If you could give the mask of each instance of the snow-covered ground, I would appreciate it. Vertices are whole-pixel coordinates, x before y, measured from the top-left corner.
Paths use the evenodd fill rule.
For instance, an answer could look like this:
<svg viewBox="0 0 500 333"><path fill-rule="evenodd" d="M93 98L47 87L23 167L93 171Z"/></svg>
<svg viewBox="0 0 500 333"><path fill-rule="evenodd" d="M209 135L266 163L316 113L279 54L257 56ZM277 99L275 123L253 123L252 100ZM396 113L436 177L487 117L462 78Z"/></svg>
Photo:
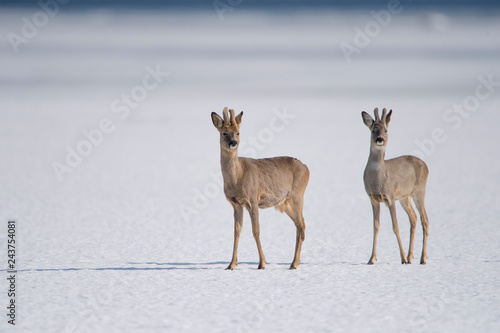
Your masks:
<svg viewBox="0 0 500 333"><path fill-rule="evenodd" d="M22 37L23 17L31 21L37 10L1 10L0 18L0 110L0 240L2 332L14 330L7 322L7 219L17 219L17 332L498 332L500 328L500 154L500 14L404 12L393 14L384 27L368 12L309 11L280 13L248 12L237 7L220 18L216 12L67 12L63 9L15 50L7 37L12 32ZM312 174L305 198L306 238L298 271L287 270L293 256L295 229L289 218L272 209L261 211L261 239L268 262L265 271L256 271L258 256L246 212L240 245L239 266L232 272L224 270L231 257L233 237L232 209L221 191L218 135L209 118L212 111L220 112L225 106L244 111L241 155L256 157L291 155L307 164ZM412 153L423 157L430 169L426 203L430 220L429 257L427 266L401 264L387 209L383 207L377 264L367 267L372 241L372 210L361 178L369 152L369 134L359 114L379 106L393 109L387 158ZM407 248L410 223L398 205L401 236ZM419 225L416 237L416 263L420 256L422 233ZM357 47L348 62L339 45ZM368 41L356 34L370 28Z"/></svg>

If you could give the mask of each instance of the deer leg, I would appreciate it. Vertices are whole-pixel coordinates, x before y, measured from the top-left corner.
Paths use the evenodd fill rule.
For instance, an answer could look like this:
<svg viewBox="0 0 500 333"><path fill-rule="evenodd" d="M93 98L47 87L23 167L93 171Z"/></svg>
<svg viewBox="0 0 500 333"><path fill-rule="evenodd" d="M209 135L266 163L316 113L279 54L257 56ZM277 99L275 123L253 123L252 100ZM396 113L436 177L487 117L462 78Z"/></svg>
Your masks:
<svg viewBox="0 0 500 333"><path fill-rule="evenodd" d="M406 264L407 263L407 259L405 253L401 240L399 232L399 227L396 214L396 210L395 203L392 201L388 203L388 204L391 216L393 227L393 232L395 233L398 243L400 251L401 260L402 264Z"/></svg>
<svg viewBox="0 0 500 333"><path fill-rule="evenodd" d="M306 228L304 219L302 214L303 206L302 200L299 202L292 202L285 206L285 211L288 216L292 219L296 227L297 232L296 237L295 255L290 267L290 269L297 269L300 263L300 257L302 244L305 238L305 228Z"/></svg>
<svg viewBox="0 0 500 333"><path fill-rule="evenodd" d="M401 204L403 208L407 214L409 218L411 228L410 231L410 240L408 254L407 259L407 263L410 264L412 263L414 246L414 239L417 220L417 217L411 205L411 201L410 197L408 197L401 200L400 201Z"/></svg>
<svg viewBox="0 0 500 333"><path fill-rule="evenodd" d="M414 196L413 197L416 206L419 213L422 225L423 233L423 241L422 254L420 264L426 264L427 256L427 239L429 235L429 222L425 208L424 204L425 194L421 193Z"/></svg>
<svg viewBox="0 0 500 333"><path fill-rule="evenodd" d="M380 223L380 203L378 202L372 201L373 219L373 223L374 225L373 230L374 234L373 235L373 243L372 254L370 259L368 263L368 265L373 265L377 259L376 249L377 247L377 237L379 229Z"/></svg>
<svg viewBox="0 0 500 333"><path fill-rule="evenodd" d="M258 205L254 204L252 204L249 210L251 219L253 236L254 236L259 254L259 264L258 269L265 269L266 263L265 257L262 248L260 241L260 233L259 214Z"/></svg>
<svg viewBox="0 0 500 333"><path fill-rule="evenodd" d="M237 265L238 260L237 257L239 239L242 228L243 218L243 207L239 205L233 205L234 211L234 242L233 253L231 262L227 268L225 269L229 270L233 270Z"/></svg>

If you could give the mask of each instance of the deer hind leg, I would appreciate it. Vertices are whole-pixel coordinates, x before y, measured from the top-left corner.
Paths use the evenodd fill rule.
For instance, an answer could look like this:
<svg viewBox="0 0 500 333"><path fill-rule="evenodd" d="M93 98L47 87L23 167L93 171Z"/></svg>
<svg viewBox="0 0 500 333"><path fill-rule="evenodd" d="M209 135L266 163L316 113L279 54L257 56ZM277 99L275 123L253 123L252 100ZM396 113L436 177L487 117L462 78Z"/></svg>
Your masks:
<svg viewBox="0 0 500 333"><path fill-rule="evenodd" d="M260 240L260 234L259 213L259 209L257 204L252 204L249 208L250 215L251 219L253 236L254 236L259 254L259 262L258 269L265 269L266 264L266 260L263 252Z"/></svg>
<svg viewBox="0 0 500 333"><path fill-rule="evenodd" d="M399 227L396 214L396 210L395 203L392 201L388 203L388 204L391 216L393 228L393 231L395 234L398 242L400 253L402 265L407 263L407 259L405 253L401 240L399 231Z"/></svg>
<svg viewBox="0 0 500 333"><path fill-rule="evenodd" d="M234 211L234 242L233 253L231 262L227 268L225 269L229 270L233 270L237 265L238 259L237 260L238 245L241 232L242 228L243 218L243 207L239 205L233 205Z"/></svg>
<svg viewBox="0 0 500 333"><path fill-rule="evenodd" d="M380 203L372 200L371 203L372 203L373 217L373 225L374 223L373 232L374 232L373 237L373 244L371 257L368 263L368 265L372 265L376 262L377 258L376 250L377 246L377 239L380 223Z"/></svg>
<svg viewBox="0 0 500 333"><path fill-rule="evenodd" d="M298 199L293 199L285 205L285 211L288 216L292 219L296 227L296 242L294 258L290 266L290 269L297 269L300 263L300 257L302 244L305 238L305 227L306 229L304 218L302 214L303 212L303 199L302 198Z"/></svg>
<svg viewBox="0 0 500 333"><path fill-rule="evenodd" d="M414 251L414 239L416 227L417 220L417 216L414 210L411 205L411 201L410 197L408 197L401 200L400 201L401 204L403 208L407 214L409 218L410 224L410 240L408 254L407 259L407 263L410 264L412 263L413 255Z"/></svg>
<svg viewBox="0 0 500 333"><path fill-rule="evenodd" d="M426 264L427 256L427 239L429 235L429 222L425 208L424 203L425 199L425 195L424 191L419 193L416 193L413 197L416 206L419 213L422 225L423 233L423 241L422 254L420 264Z"/></svg>

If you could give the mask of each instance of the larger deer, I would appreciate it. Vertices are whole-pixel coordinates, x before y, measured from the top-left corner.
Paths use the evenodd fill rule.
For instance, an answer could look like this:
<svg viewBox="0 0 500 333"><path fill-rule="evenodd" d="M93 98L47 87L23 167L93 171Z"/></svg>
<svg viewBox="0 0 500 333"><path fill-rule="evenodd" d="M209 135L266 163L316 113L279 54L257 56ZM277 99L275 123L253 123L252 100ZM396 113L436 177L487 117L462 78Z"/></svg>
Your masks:
<svg viewBox="0 0 500 333"><path fill-rule="evenodd" d="M240 128L243 112L235 117L234 109L229 110L230 116L228 118L228 108L223 109L223 119L213 111L211 115L212 121L220 134L221 166L224 183L224 192L227 199L231 204L234 210L234 243L232 259L227 269L232 271L237 265L237 255L239 239L242 227L244 206L248 211L251 218L253 235L255 239L259 255L259 262L258 269L265 269L266 262L260 241L259 208L265 208L274 207L278 210L287 214L294 222L297 230L296 237L295 255L289 269L296 269L300 262L301 247L305 237L305 222L302 214L303 208L303 196L309 180L309 171L306 165L294 158L288 157L280 157L261 159L255 159L238 157L237 151L240 139Z"/></svg>
<svg viewBox="0 0 500 333"><path fill-rule="evenodd" d="M427 257L427 243L429 223L424 205L426 185L429 171L425 163L421 160L413 156L404 156L384 161L388 136L387 131L391 116L392 110L387 114L387 109L383 109L382 118L379 118L379 109L375 108L375 120L367 113L363 111L362 116L364 124L371 130L371 142L369 159L364 172L364 179L365 189L371 201L373 212L374 230L372 254L368 264L374 264L377 259L376 249L378 232L380 223L380 202L384 203L389 207L394 232L398 242L402 264L411 264L413 257L413 248L417 217L411 205L412 197L419 212L423 230L423 249L420 263L425 265ZM408 254L407 258L400 238L395 203L398 199L409 218L411 227L410 232L410 241Z"/></svg>

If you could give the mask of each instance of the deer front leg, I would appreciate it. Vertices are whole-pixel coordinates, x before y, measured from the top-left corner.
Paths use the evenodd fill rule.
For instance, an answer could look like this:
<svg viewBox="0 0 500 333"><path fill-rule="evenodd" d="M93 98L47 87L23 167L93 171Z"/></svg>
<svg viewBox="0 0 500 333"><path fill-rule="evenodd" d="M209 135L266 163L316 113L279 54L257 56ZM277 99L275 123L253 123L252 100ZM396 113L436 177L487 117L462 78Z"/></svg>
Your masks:
<svg viewBox="0 0 500 333"><path fill-rule="evenodd" d="M376 249L377 245L377 238L380 222L380 204L381 203L372 201L373 219L373 225L374 223L373 231L374 232L373 239L373 243L372 254L370 259L368 263L368 265L373 265L377 259Z"/></svg>
<svg viewBox="0 0 500 333"><path fill-rule="evenodd" d="M259 214L259 210L258 205L254 204L252 204L249 208L250 215L251 219L253 236L254 236L259 254L259 262L258 269L265 269L266 263L265 257L262 248L260 241L260 233Z"/></svg>
<svg viewBox="0 0 500 333"><path fill-rule="evenodd" d="M233 270L237 265L238 260L237 259L237 255L239 239L242 228L243 218L243 207L239 205L234 205L233 203L234 213L234 242L233 253L231 262L227 268L225 269L229 270Z"/></svg>
<svg viewBox="0 0 500 333"><path fill-rule="evenodd" d="M396 214L396 209L394 201L392 201L388 203L393 226L393 231L395 234L398 242L402 264L407 264L407 259L402 243L399 232L399 227Z"/></svg>

